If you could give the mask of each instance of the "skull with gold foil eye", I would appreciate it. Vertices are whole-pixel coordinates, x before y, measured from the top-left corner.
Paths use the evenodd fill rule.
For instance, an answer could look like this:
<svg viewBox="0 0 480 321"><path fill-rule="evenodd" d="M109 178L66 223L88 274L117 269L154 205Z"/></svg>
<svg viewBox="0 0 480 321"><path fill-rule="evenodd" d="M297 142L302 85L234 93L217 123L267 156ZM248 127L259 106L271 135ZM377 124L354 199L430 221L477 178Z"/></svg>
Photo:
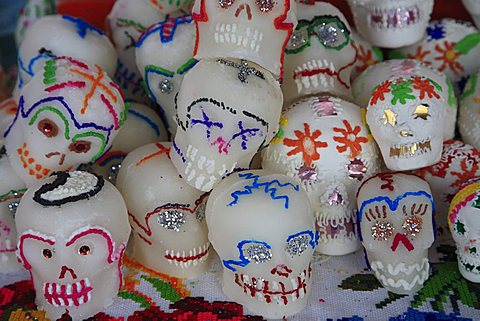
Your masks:
<svg viewBox="0 0 480 321"><path fill-rule="evenodd" d="M302 96L313 94L326 93L351 100L350 87L350 76L357 58L356 48L352 40L348 22L342 13L334 6L325 2L316 2L312 5L297 2L297 15L299 22L288 43L285 52L285 74L282 88L287 106Z"/></svg>
<svg viewBox="0 0 480 321"><path fill-rule="evenodd" d="M399 294L410 294L419 290L427 279L429 275L428 248L432 245L435 233L432 214L434 209L433 199L428 184L420 178L414 175L402 173L381 173L365 181L359 189L357 203L359 211L358 216L362 243L366 250L369 263L376 277L387 290Z"/></svg>

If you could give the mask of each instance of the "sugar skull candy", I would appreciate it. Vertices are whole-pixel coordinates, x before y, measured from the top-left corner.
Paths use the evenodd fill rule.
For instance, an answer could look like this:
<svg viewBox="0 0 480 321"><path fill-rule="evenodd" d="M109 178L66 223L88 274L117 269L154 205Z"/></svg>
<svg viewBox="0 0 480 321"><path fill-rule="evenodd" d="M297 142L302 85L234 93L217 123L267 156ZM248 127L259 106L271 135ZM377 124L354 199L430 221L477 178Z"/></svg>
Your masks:
<svg viewBox="0 0 480 321"><path fill-rule="evenodd" d="M318 237L307 195L292 179L284 175L265 170L237 172L224 180L212 191L207 204L206 217L209 228L209 238L223 265L222 290L231 299L242 304L255 313L267 318L277 319L298 313L306 306L312 287L312 272L310 264Z"/></svg>
<svg viewBox="0 0 480 321"><path fill-rule="evenodd" d="M469 144L478 149L480 149L480 124L479 120L480 116L480 84L478 80L480 73L479 71L470 77L466 84L465 89L461 97L459 112L458 125L462 139L465 143Z"/></svg>
<svg viewBox="0 0 480 321"><path fill-rule="evenodd" d="M204 219L207 194L197 190L190 186L180 177L168 156L172 143L161 143L157 142L140 147L129 154L124 162L118 178L117 185L127 203L134 241L132 255L137 261L153 270L176 277L187 278L197 277L206 272L209 265L210 244L207 238L207 225Z"/></svg>
<svg viewBox="0 0 480 321"><path fill-rule="evenodd" d="M441 97L446 113L445 124L443 127L443 140L454 139L457 114L458 104L452 83L445 74L420 61L411 59L393 59L370 66L353 81L352 85L354 100L358 105L363 107L367 106L372 94L378 86L380 84L392 77L413 77L418 76L431 79L433 86L437 87L437 94ZM426 91L422 96L433 98ZM420 87L418 83L414 87Z"/></svg>
<svg viewBox="0 0 480 321"><path fill-rule="evenodd" d="M20 45L18 52L18 78L14 93L14 97L18 101L20 95L20 91L38 71L42 71L44 66L45 62L53 58L66 56L80 59L91 65L97 64L107 73L112 77L115 71L117 56L114 47L102 31L80 19L67 16L52 15L54 16L46 16L36 21L25 33L24 39Z"/></svg>
<svg viewBox="0 0 480 321"><path fill-rule="evenodd" d="M356 49L351 37L350 27L344 15L334 6L325 2L314 2L313 5L297 3L297 15L299 22L286 47L285 64L285 76L282 86L285 102L288 105L303 96L310 94L327 93L332 95L351 99L350 88L350 78L357 56Z"/></svg>
<svg viewBox="0 0 480 321"><path fill-rule="evenodd" d="M117 0L107 18L107 25L118 55L118 61L117 70L115 74L115 80L122 88L126 97L139 102L148 103L148 98L143 87L141 74L137 68L135 60L135 50L136 42L142 33L146 31L149 26L165 19L166 15L160 11L159 3L167 1L159 0Z"/></svg>
<svg viewBox="0 0 480 321"><path fill-rule="evenodd" d="M376 87L372 94L367 110L366 119L372 133L379 146L386 165L390 170L408 170L420 168L432 165L440 160L442 151L443 135L443 124L445 124L446 110L446 103L440 94L444 89L432 79L421 76L410 76L408 77L396 77L385 80Z"/></svg>
<svg viewBox="0 0 480 321"><path fill-rule="evenodd" d="M353 80L366 69L370 66L383 61L384 59L382 50L378 47L374 46L364 39L353 30L351 36L357 48L357 60L354 67L352 71L351 78Z"/></svg>
<svg viewBox="0 0 480 321"><path fill-rule="evenodd" d="M432 212L434 208L433 198L428 185L425 181L414 175L402 173L383 173L375 176L364 182L358 192L357 202L359 211L358 216L362 243L365 248L370 266L376 277L387 290L399 294L411 294L417 292L428 278L429 274L428 248L433 244L435 231L434 229Z"/></svg>
<svg viewBox="0 0 480 321"><path fill-rule="evenodd" d="M175 120L175 98L181 86L184 76L197 62L193 57L193 48L195 40L195 26L190 15L184 15L176 18L169 18L157 24L150 27L141 37L138 41L135 54L137 66L145 82L147 92L150 98L159 106L165 117L166 124L173 137L175 135L177 127Z"/></svg>
<svg viewBox="0 0 480 321"><path fill-rule="evenodd" d="M175 1L165 0L148 0L149 4L153 6L159 11L167 15L176 12L174 11L184 10L188 10L189 7L193 1L194 0L179 0Z"/></svg>
<svg viewBox="0 0 480 321"><path fill-rule="evenodd" d="M38 72L23 89L14 121L5 133L5 145L11 164L17 175L29 185L36 180L41 179L58 170L70 170L81 164L96 161L107 151L126 117L125 105L119 89L98 65L92 67L81 61L71 58L60 58L46 62L43 71Z"/></svg>
<svg viewBox="0 0 480 321"><path fill-rule="evenodd" d="M477 29L480 25L480 1L476 0L462 0L464 6L470 14L470 15L473 19L474 22L477 27Z"/></svg>
<svg viewBox="0 0 480 321"><path fill-rule="evenodd" d="M477 217L480 213L480 180L475 178L462 186L452 200L448 215L448 221L451 234L456 244L459 270L463 277L472 282L480 283L480 222Z"/></svg>
<svg viewBox="0 0 480 321"><path fill-rule="evenodd" d="M185 77L176 102L178 127L170 154L173 163L182 177L191 185L203 191L210 191L223 177L236 170L248 168L255 153L267 145L277 132L283 99L279 85L270 73L262 68L245 60L223 59L213 60L201 60Z"/></svg>
<svg viewBox="0 0 480 321"><path fill-rule="evenodd" d="M458 140L448 140L443 143L443 150L440 162L428 167L417 170L414 173L425 179L430 185L435 202L437 231L442 240L448 239L450 235L448 228L447 214L452 199L462 185L464 183L472 178L480 175L480 171L479 167L480 161L480 153L477 149Z"/></svg>
<svg viewBox="0 0 480 321"><path fill-rule="evenodd" d="M295 6L294 0L197 0L194 5L192 14L197 26L197 37L194 52L195 59L225 57L243 59L253 62L268 70L277 77L283 75L283 60L285 47L291 36L296 25Z"/></svg>
<svg viewBox="0 0 480 321"><path fill-rule="evenodd" d="M433 10L434 0L348 0L354 18L355 24L363 38L376 46L390 48L398 48L404 46L410 45L420 40L423 36Z"/></svg>
<svg viewBox="0 0 480 321"><path fill-rule="evenodd" d="M132 102L127 104L127 118L124 124L120 129L114 141L110 150L97 160L92 169L96 173L103 176L114 184L119 170L120 170L122 162L128 153L141 146L158 141L164 141L168 140L168 133L159 116L148 106Z"/></svg>
<svg viewBox="0 0 480 321"><path fill-rule="evenodd" d="M426 29L427 35L422 40L410 46L400 49L400 52L410 58L420 60L445 73L448 77L456 86L459 94L461 90L461 83L470 75L478 71L480 67L480 61L477 59L480 54L480 37L479 30L468 22L464 21L458 21L451 19L443 19L438 21L432 21Z"/></svg>
<svg viewBox="0 0 480 321"><path fill-rule="evenodd" d="M24 6L21 10L17 20L15 31L15 41L18 48L23 39L26 30L36 21L42 17L54 14L56 10L55 4L53 0L26 0Z"/></svg>
<svg viewBox="0 0 480 321"><path fill-rule="evenodd" d="M114 186L100 177L87 172L75 171L70 173L56 172L50 177L34 184L25 194L17 210L16 225L19 236L17 255L22 264L31 274L35 288L36 296L35 301L39 310L45 310L48 318L54 320L66 313L75 321L88 318L103 310L112 303L122 283L121 261L130 232L126 206L121 195Z"/></svg>
<svg viewBox="0 0 480 321"><path fill-rule="evenodd" d="M282 115L279 132L262 154L262 168L285 174L292 178L306 191L316 218L317 229L320 237L317 251L329 255L344 255L358 250L361 245L356 232L356 207L355 194L360 183L370 176L380 171L380 159L378 150L365 125L362 121L361 111L358 106L335 97L324 96L305 98L289 107Z"/></svg>

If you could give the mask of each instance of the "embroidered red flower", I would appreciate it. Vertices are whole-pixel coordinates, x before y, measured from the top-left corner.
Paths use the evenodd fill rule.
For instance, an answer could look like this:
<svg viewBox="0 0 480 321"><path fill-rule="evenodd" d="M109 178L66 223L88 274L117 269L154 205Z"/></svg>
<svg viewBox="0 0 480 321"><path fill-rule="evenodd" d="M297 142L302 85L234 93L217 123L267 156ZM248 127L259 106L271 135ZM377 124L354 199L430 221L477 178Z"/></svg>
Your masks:
<svg viewBox="0 0 480 321"><path fill-rule="evenodd" d="M312 162L316 160L320 159L320 155L317 150L319 148L324 148L328 147L328 143L315 140L322 134L320 130L315 130L312 134L310 131L310 127L308 123L304 123L304 132L297 130L294 131L295 135L298 139L293 139L285 138L283 142L284 146L295 147L287 153L287 156L292 156L302 152L302 157L304 162L307 166L311 166Z"/></svg>
<svg viewBox="0 0 480 321"><path fill-rule="evenodd" d="M373 58L373 53L371 50L364 48L362 44L358 44L358 47L359 51L357 57L358 57L358 61L362 63L361 65L356 66L356 71L359 73L363 72L366 68L377 63L378 61Z"/></svg>
<svg viewBox="0 0 480 321"><path fill-rule="evenodd" d="M441 48L440 44L435 45L435 50L442 55L433 58L438 61L442 61L442 64L438 70L443 72L447 67L457 74L459 74L464 71L463 65L459 62L457 60L461 54L460 52L454 49L454 47L456 44L455 42L451 42L445 41L444 44L444 48Z"/></svg>
<svg viewBox="0 0 480 321"><path fill-rule="evenodd" d="M341 144L336 147L339 153L343 153L349 149L350 149L350 158L353 159L357 157L362 151L361 143L368 143L368 138L366 137L358 136L361 130L361 127L357 125L352 129L351 125L347 120L343 120L343 124L345 125L345 129L341 128L334 127L333 130L338 133L342 134L344 136L334 136L333 140Z"/></svg>
<svg viewBox="0 0 480 321"><path fill-rule="evenodd" d="M386 81L385 81L379 85L377 87L372 94L371 100L370 101L370 105L372 106L376 104L377 104L378 100L383 101L385 100L385 94L390 92L390 88L389 88L392 83L392 82L388 80Z"/></svg>
<svg viewBox="0 0 480 321"><path fill-rule="evenodd" d="M419 95L420 99L424 99L426 94L430 99L434 97L437 99L441 99L437 92L435 92L435 88L432 84L429 79L422 79L421 77L417 76L413 78L413 88L420 91Z"/></svg>

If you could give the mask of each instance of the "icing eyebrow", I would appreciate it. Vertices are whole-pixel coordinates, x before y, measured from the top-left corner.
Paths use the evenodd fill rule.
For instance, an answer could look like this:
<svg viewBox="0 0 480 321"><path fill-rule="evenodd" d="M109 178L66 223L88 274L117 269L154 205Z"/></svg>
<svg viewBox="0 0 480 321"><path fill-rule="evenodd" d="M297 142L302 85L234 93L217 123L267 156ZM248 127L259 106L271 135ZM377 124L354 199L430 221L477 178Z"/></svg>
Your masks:
<svg viewBox="0 0 480 321"><path fill-rule="evenodd" d="M72 139L73 143L80 139L86 137L93 137L97 138L101 140L101 146L99 150L95 156L93 156L92 161L93 162L100 158L105 150L106 146L106 139L104 135L96 132L89 131L89 132L82 133L75 135Z"/></svg>
<svg viewBox="0 0 480 321"><path fill-rule="evenodd" d="M175 72L169 70L155 65L147 65L145 68L146 78L149 72L151 72L162 75L168 77L172 78L174 76Z"/></svg>
<svg viewBox="0 0 480 321"><path fill-rule="evenodd" d="M65 126L64 136L66 140L70 139L69 126L69 124L65 116L62 112L55 108L50 106L46 106L42 108L41 108L37 111L35 113L28 123L31 126L36 121L39 116L39 114L45 111L50 111L58 115L62 120Z"/></svg>
<svg viewBox="0 0 480 321"><path fill-rule="evenodd" d="M185 73L195 66L198 62L195 58L190 58L189 60L177 69L177 73L181 75Z"/></svg>

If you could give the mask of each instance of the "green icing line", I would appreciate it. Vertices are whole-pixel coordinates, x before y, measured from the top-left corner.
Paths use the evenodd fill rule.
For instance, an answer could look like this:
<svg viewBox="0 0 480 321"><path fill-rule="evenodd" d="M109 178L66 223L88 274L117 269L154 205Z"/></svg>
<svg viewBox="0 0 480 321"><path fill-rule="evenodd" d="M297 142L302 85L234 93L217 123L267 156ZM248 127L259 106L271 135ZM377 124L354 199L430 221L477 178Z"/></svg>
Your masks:
<svg viewBox="0 0 480 321"><path fill-rule="evenodd" d="M118 22L124 25L129 27L133 27L143 32L147 29L146 27L139 23L133 20L129 19L122 18L118 18Z"/></svg>
<svg viewBox="0 0 480 321"><path fill-rule="evenodd" d="M376 47L371 47L372 51L375 55L379 63L380 62L384 60L384 56L382 50L380 48Z"/></svg>
<svg viewBox="0 0 480 321"><path fill-rule="evenodd" d="M462 54L464 55L469 53L473 48L477 47L480 42L480 33L475 33L468 35L465 37L454 46L454 49L458 51Z"/></svg>
<svg viewBox="0 0 480 321"><path fill-rule="evenodd" d="M391 101L392 104L395 105L399 102L403 105L407 104L407 100L415 100L416 98L415 96L410 94L414 91L410 88L412 84L412 80L406 82L397 84L393 84L390 86L393 97Z"/></svg>
<svg viewBox="0 0 480 321"><path fill-rule="evenodd" d="M125 106L124 110L120 113L119 122L119 126L123 126L127 118L127 115L129 110L131 106L132 105L128 102L125 102Z"/></svg>
<svg viewBox="0 0 480 321"><path fill-rule="evenodd" d="M104 151L106 147L106 140L105 136L99 133L89 131L89 132L78 134L73 137L72 141L75 142L82 138L87 137L94 137L100 139L102 142L100 149L97 154L93 157L91 161L94 162L99 158L100 158Z"/></svg>
<svg viewBox="0 0 480 321"><path fill-rule="evenodd" d="M443 89L438 83L433 80L429 78L430 79L428 79L431 84L439 91L442 92L443 90Z"/></svg>
<svg viewBox="0 0 480 321"><path fill-rule="evenodd" d="M50 111L56 114L61 118L64 123L65 127L64 136L66 140L70 139L69 130L69 124L66 118L63 114L62 112L55 108L50 106L46 106L36 111L36 112L32 118L30 119L29 124L30 126L33 125L39 116L40 113L46 110Z"/></svg>
<svg viewBox="0 0 480 321"><path fill-rule="evenodd" d="M469 80L468 80L465 88L463 93L462 93L460 97L462 100L474 94L478 79L478 75L477 74L473 74L475 75L470 76Z"/></svg>
<svg viewBox="0 0 480 321"><path fill-rule="evenodd" d="M23 189L15 190L11 190L8 192L4 194L0 195L0 203L3 202L9 198L9 197L14 195L15 194L20 194L20 196L24 193L25 193L27 189L25 188Z"/></svg>
<svg viewBox="0 0 480 321"><path fill-rule="evenodd" d="M44 72L43 74L44 78L43 82L45 85L49 85L53 84L57 81L55 78L57 68L54 60L50 60L45 63Z"/></svg>
<svg viewBox="0 0 480 321"><path fill-rule="evenodd" d="M177 73L180 74L182 74L186 72L186 70L190 69L192 65L196 63L198 61L194 58L192 58L187 61L187 62L177 69Z"/></svg>
<svg viewBox="0 0 480 321"><path fill-rule="evenodd" d="M446 78L448 90L448 104L456 108L458 105L458 104L454 91L453 85L450 79L448 78Z"/></svg>

